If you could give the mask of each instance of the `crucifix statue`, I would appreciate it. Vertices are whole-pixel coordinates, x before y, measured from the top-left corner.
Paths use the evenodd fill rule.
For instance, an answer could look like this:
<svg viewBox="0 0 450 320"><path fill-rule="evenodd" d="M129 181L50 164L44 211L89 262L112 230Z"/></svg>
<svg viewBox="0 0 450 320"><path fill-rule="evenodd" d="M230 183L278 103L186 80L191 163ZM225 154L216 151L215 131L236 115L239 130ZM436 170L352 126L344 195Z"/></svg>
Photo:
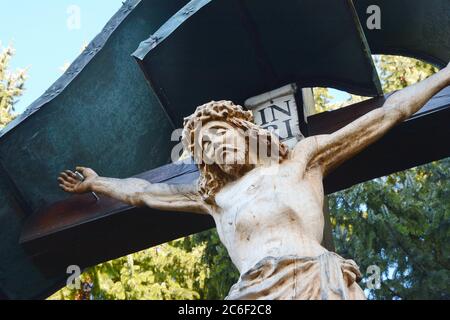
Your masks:
<svg viewBox="0 0 450 320"><path fill-rule="evenodd" d="M148 206L160 210L190 212L210 215L214 218L221 241L226 247L233 262L240 272L240 280L231 288L227 299L365 299L363 291L357 283L361 276L357 265L351 260L347 260L321 246L324 226L323 206L324 202L323 179L338 166L380 138L396 125L407 119L419 110L438 92L450 84L450 65L426 80L392 94L382 107L372 111L332 134L308 137L302 140L290 151L273 132L266 131L253 123L252 113L229 101L213 101L197 108L194 114L186 118L183 133L183 143L198 165L200 172L198 183L194 185L153 184L141 179L117 179L100 177L91 168L79 167L75 169L85 177L81 182L76 173L68 170L62 173L59 178L61 189L71 193L85 193L92 192L114 198L135 206Z"/></svg>

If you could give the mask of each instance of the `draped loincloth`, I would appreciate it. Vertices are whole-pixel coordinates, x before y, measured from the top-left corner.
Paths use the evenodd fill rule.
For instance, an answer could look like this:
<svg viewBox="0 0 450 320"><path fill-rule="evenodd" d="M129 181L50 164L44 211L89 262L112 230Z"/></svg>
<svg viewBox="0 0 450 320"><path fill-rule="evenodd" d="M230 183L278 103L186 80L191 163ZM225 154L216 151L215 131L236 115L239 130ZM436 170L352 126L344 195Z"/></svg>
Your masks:
<svg viewBox="0 0 450 320"><path fill-rule="evenodd" d="M345 300L362 300L366 299L363 291L356 282L362 277L359 268L353 260L346 260L331 251L316 257L300 257L296 256L272 257L266 257L255 266L241 276L238 282L232 287L226 300Z"/></svg>

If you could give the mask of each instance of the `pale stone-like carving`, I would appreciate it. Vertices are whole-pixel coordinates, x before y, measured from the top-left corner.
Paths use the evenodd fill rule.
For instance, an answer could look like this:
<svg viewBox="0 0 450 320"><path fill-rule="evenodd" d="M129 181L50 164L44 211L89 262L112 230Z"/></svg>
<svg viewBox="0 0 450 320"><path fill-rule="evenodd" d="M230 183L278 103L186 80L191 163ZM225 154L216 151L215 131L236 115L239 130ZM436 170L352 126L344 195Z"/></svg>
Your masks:
<svg viewBox="0 0 450 320"><path fill-rule="evenodd" d="M201 175L199 184L186 186L149 183L143 180L131 179L120 180L100 177L91 169L81 167L77 168L86 178L84 182L77 181L75 173L68 171L61 173L59 180L64 191L75 193L95 192L138 206L147 206L163 210L192 212L213 215L222 243L226 246L233 262L242 274L239 282L232 287L228 299L365 299L364 293L357 283L360 274L357 266L352 260L346 260L320 246L324 224L323 209L324 195L322 179L340 164L350 158L381 137L390 129L416 112L434 95L450 83L450 66L435 75L417 84L389 96L384 106L367 114L333 134L310 137L302 140L291 153L276 137L253 124L251 113L227 101L212 102L198 108L195 114L186 120L183 142L199 164ZM274 150L269 157L262 157L256 150L247 147L252 139L260 139Z"/></svg>

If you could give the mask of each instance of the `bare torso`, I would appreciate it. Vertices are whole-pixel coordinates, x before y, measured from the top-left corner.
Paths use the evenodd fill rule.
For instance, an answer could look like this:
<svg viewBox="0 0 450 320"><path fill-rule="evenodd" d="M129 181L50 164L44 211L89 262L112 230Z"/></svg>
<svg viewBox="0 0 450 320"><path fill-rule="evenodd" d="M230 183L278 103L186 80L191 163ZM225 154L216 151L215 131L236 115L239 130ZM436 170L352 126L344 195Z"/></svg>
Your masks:
<svg viewBox="0 0 450 320"><path fill-rule="evenodd" d="M317 169L305 170L306 166L293 159L285 161L279 165L254 169L238 180L225 186L216 196L216 202L218 207L212 214L215 220L220 238L227 249L233 262L242 273L248 270L264 258L270 256L277 257L289 255L306 256L317 256L326 251L321 245L324 225L323 208L324 195L321 170Z"/></svg>

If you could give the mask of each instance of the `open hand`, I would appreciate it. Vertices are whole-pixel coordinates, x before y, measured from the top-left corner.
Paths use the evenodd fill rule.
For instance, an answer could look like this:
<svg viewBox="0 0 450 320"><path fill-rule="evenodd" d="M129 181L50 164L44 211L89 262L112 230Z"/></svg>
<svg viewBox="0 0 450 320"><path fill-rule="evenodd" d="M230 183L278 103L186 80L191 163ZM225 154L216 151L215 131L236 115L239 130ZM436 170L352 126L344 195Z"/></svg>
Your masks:
<svg viewBox="0 0 450 320"><path fill-rule="evenodd" d="M78 179L76 174L70 170L65 171L60 173L58 180L60 188L69 193L73 193L80 194L87 193L92 191L91 189L92 183L99 175L93 170L89 168L77 167L76 170L83 175L85 179L82 182Z"/></svg>

